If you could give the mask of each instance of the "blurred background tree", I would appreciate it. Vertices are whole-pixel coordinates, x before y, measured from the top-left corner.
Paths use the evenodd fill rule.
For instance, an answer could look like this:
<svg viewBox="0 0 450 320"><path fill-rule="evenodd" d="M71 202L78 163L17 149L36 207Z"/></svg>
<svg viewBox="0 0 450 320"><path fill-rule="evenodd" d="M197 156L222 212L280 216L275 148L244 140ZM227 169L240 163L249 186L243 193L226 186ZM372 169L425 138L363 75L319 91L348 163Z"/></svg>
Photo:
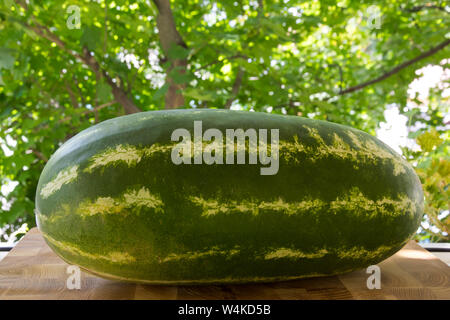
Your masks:
<svg viewBox="0 0 450 320"><path fill-rule="evenodd" d="M33 211L36 186L40 173L51 154L65 141L82 130L100 121L126 114L150 110L178 108L228 108L288 114L332 121L354 127L375 134L384 118L386 107L395 106L408 120L409 138L418 140L414 147L403 148L403 154L417 169L425 189L427 215L418 234L420 240L449 241L449 179L450 171L448 145L449 111L448 90L449 76L431 89L426 99L408 94L409 85L420 76L416 71L431 64L448 71L450 35L450 9L448 1L330 1L277 1L273 0L229 1L193 0L99 1L0 0L0 177L2 186L0 215L1 241L25 224L30 227L35 225Z"/></svg>

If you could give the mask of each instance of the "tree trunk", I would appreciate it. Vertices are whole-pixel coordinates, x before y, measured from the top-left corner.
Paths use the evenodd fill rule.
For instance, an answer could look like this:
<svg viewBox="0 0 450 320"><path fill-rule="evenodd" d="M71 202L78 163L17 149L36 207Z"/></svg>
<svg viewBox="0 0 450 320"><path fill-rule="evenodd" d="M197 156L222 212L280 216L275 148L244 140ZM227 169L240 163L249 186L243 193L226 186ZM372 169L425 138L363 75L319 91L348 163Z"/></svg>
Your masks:
<svg viewBox="0 0 450 320"><path fill-rule="evenodd" d="M188 62L187 59L171 59L169 56L169 50L175 46L187 47L176 28L175 22L170 5L170 0L153 0L158 9L159 13L157 20L157 25L159 32L160 43L165 56L170 64L166 74L166 81L169 86L165 96L165 109L174 109L183 106L185 102L183 95L183 91L186 87L186 84L177 84L170 76L171 71L175 69L182 74L186 72Z"/></svg>

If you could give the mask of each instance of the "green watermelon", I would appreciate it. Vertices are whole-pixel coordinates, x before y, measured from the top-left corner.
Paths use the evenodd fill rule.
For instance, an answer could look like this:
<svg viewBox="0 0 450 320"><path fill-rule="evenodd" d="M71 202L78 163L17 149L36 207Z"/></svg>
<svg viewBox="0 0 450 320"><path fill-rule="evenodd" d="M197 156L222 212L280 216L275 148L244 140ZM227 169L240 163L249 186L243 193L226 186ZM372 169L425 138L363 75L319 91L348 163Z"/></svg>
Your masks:
<svg viewBox="0 0 450 320"><path fill-rule="evenodd" d="M384 143L361 131L334 123L291 116L223 110L174 110L144 112L108 120L83 131L62 145L49 160L40 177L36 198L36 214L38 226L49 246L68 263L78 265L87 271L110 279L159 284L193 284L263 282L340 274L376 264L398 251L417 230L423 213L423 194L419 180L411 166ZM232 129L246 133L246 141L232 140L230 146L226 142L226 131ZM173 135L179 131L190 134L190 138ZM206 133L223 133L222 137L210 135Z"/></svg>

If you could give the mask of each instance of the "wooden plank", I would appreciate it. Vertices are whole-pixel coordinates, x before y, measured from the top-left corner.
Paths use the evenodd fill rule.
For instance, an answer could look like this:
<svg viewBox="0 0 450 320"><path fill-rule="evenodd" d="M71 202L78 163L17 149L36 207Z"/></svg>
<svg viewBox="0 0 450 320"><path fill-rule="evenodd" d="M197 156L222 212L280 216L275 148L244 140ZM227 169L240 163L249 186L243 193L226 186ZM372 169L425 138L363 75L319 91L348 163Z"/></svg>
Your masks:
<svg viewBox="0 0 450 320"><path fill-rule="evenodd" d="M146 299L192 299L196 300L207 299L294 299L418 299L450 299L450 267L412 241L396 254L379 264L381 272L381 289L368 290L366 279L370 276L364 269L340 276L325 277L261 284L198 286L154 286L120 282L103 279L84 272L81 273L81 290L69 290L66 285L68 265L63 261L48 247L37 229L32 229L0 263L0 299Z"/></svg>

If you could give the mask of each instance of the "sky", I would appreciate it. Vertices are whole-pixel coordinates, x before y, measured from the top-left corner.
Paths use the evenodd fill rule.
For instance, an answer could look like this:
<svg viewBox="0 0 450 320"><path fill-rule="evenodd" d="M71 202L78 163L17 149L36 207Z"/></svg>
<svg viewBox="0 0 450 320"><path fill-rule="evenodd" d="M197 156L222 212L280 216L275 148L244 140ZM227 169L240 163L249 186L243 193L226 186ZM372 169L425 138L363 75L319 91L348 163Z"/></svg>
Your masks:
<svg viewBox="0 0 450 320"><path fill-rule="evenodd" d="M384 114L386 122L379 123L379 128L376 132L377 137L388 145L400 154L402 153L400 147L405 147L406 146L414 150L420 150L417 144L411 139L407 139L408 131L407 124L409 119L405 116L400 114L397 106L393 105L390 105L386 107ZM416 74L421 77L416 79L410 84L408 92L410 97L414 97L416 93L419 93L419 99L425 102L430 88L433 88L444 85L444 80L450 79L450 70L446 70L438 65L429 65L416 71ZM450 97L450 87L443 91L443 97ZM447 114L444 119L444 123L448 123L450 120L450 114ZM418 106L425 109L421 111L426 111L426 105ZM411 108L412 104L407 106Z"/></svg>

